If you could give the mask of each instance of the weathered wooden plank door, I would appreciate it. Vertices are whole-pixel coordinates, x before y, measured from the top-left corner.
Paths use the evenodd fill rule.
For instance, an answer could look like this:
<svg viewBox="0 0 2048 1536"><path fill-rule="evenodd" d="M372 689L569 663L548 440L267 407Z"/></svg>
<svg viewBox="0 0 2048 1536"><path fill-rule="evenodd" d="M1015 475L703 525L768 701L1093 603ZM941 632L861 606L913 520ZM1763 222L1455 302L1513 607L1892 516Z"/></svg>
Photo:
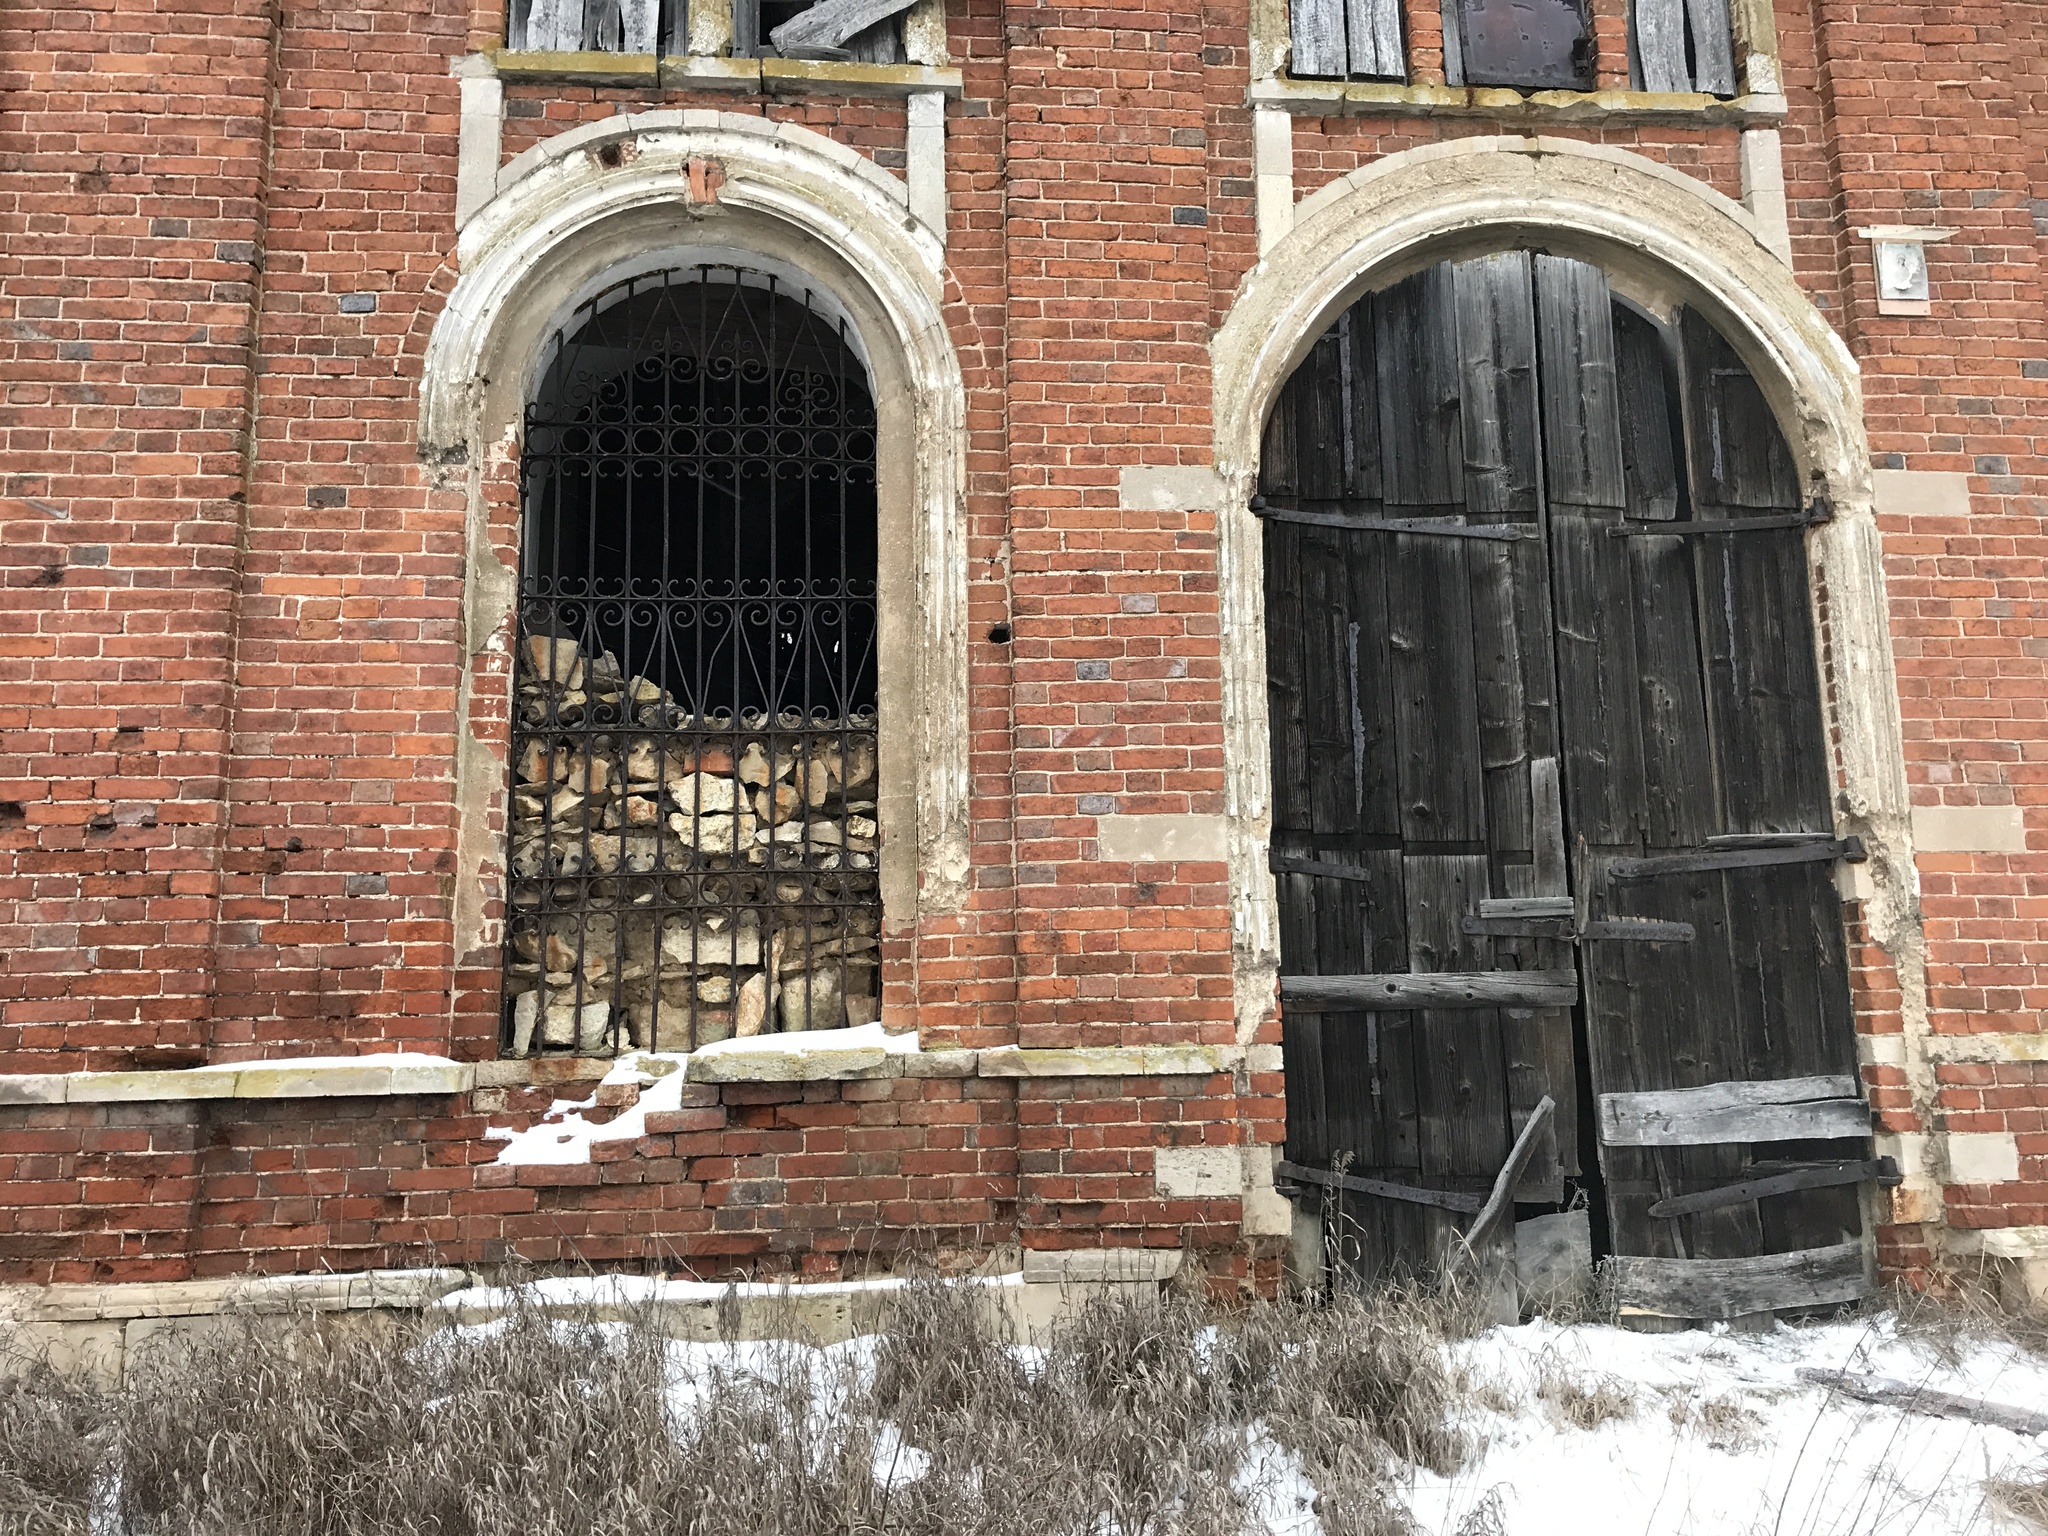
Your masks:
<svg viewBox="0 0 2048 1536"><path fill-rule="evenodd" d="M1495 939L1469 931L1466 920L1493 897L1565 896L1561 826L1537 812L1531 765L1557 755L1548 602L1540 538L1539 435L1530 258L1518 253L1426 272L1347 311L1295 376L1268 425L1263 468L1275 804L1274 850L1287 969L1300 975L1552 971L1571 964L1566 946L1538 939ZM1457 1007L1286 1014L1290 1162L1345 1170L1415 1192L1411 1199L1343 1198L1335 1232L1348 1263L1367 1273L1426 1268L1490 1183L1531 1112L1546 1094L1560 1106L1517 1190L1524 1199L1556 1202L1579 1170L1570 1010L1556 1006ZM1463 1213L1428 1197L1458 1195Z"/></svg>
<svg viewBox="0 0 2048 1536"><path fill-rule="evenodd" d="M1289 1163L1373 1181L1336 1199L1333 1236L1357 1270L1428 1269L1545 1094L1560 1110L1515 1193L1525 1207L1555 1206L1585 1189L1617 1254L1721 1260L1837 1244L1858 1236L1854 1175L1810 1169L1863 1148L1798 1142L1604 1146L1594 1164L1594 1105L1581 1097L1855 1075L1855 1062L1796 474L1763 398L1728 345L1694 314L1664 327L1615 299L1595 267L1517 253L1432 269L1358 302L1316 343L1268 422L1262 470L1274 802L1273 862L1280 898ZM1478 972L1459 1007L1416 976ZM1375 995L1425 998L1428 1008L1337 1011ZM1771 1177L1755 1199L1715 1199L1717 1190ZM1558 978L1578 980L1577 1009L1554 1005Z"/></svg>

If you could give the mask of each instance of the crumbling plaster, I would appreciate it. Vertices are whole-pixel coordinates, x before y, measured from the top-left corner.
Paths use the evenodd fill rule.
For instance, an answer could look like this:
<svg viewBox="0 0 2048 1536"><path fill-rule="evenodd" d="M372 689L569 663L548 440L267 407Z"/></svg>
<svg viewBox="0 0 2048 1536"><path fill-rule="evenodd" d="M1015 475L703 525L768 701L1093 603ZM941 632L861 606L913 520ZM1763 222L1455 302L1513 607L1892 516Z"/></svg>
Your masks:
<svg viewBox="0 0 2048 1536"><path fill-rule="evenodd" d="M459 277L427 343L419 413L419 453L435 472L468 488L464 666L457 771L458 847L456 949L459 963L478 964L498 941L487 911L503 880L504 740L477 734L480 698L505 684L516 582L494 544L489 486L511 472L525 405L550 338L590 294L629 273L704 262L746 266L804 284L844 313L870 374L878 415L878 499L882 509L879 655L882 715L882 880L885 923L901 929L920 911L953 911L963 899L968 871L963 381L942 313L943 250L932 230L912 213L904 184L845 146L809 129L741 114L691 110L624 115L568 131L516 159L459 235Z"/></svg>
<svg viewBox="0 0 2048 1536"><path fill-rule="evenodd" d="M1705 314L1746 360L1785 430L1811 493L1828 501L1834 516L1808 536L1819 655L1835 753L1838 828L1863 837L1870 859L1854 872L1870 933L1895 965L1902 994L1903 1035L1861 1037L1864 1060L1904 1068L1920 1125L1933 1124L1934 1082L1926 1047L1926 994L1910 806L1858 368L1848 349L1798 287L1769 226L1712 188L1650 159L1611 147L1540 136L1493 136L1427 146L1380 159L1304 198L1251 273L1212 346L1223 627L1236 641L1224 654L1226 761L1240 1038L1246 1040L1273 1008L1278 959L1273 880L1266 865L1271 816L1260 522L1250 511L1263 423L1285 380L1344 305L1432 264L1513 248L1538 249L1600 264L1619 291L1658 314L1686 304ZM1879 1138L1909 1174L1897 1219L1939 1221L1940 1147L1921 1160L1914 1138Z"/></svg>

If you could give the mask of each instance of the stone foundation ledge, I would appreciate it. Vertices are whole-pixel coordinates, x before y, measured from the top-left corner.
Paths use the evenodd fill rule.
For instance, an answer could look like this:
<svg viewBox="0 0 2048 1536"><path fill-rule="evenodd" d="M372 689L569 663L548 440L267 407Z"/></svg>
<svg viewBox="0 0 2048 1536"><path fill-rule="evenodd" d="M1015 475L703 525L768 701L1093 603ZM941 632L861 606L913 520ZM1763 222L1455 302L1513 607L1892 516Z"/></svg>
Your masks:
<svg viewBox="0 0 2048 1536"><path fill-rule="evenodd" d="M490 1286L460 1267L182 1281L109 1284L0 1285L0 1377L41 1358L68 1373L117 1383L141 1349L221 1325L221 1319L249 1315L414 1313L439 1326L487 1324L523 1304L546 1316L607 1321L645 1320L669 1337L692 1340L789 1338L828 1344L876 1329L913 1279L893 1276L818 1282L718 1283L635 1275L557 1277L533 1282L517 1290ZM1088 1298L1153 1289L1179 1271L1181 1251L1122 1247L1026 1252L1021 1270L1005 1268L960 1279L983 1297L991 1322L1017 1340L1033 1339ZM1016 1263L1013 1249L991 1255L990 1264Z"/></svg>

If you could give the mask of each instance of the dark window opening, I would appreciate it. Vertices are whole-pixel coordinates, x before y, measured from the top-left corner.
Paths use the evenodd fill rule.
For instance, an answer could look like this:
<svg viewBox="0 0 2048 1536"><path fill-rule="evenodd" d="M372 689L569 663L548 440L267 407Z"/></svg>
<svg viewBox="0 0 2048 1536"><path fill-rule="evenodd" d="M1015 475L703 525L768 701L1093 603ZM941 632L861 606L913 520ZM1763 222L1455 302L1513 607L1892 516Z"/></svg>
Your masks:
<svg viewBox="0 0 2048 1536"><path fill-rule="evenodd" d="M878 1014L875 422L865 371L838 324L769 277L702 267L632 279L590 301L558 338L527 414L522 460L524 508L514 705L504 1039L512 1053L610 1054L629 1047L684 1051L731 1036L872 1022Z"/></svg>
<svg viewBox="0 0 2048 1536"><path fill-rule="evenodd" d="M1595 84L1594 40L1585 0L1444 0L1445 76L1452 85L1497 86L1528 90L1590 90Z"/></svg>

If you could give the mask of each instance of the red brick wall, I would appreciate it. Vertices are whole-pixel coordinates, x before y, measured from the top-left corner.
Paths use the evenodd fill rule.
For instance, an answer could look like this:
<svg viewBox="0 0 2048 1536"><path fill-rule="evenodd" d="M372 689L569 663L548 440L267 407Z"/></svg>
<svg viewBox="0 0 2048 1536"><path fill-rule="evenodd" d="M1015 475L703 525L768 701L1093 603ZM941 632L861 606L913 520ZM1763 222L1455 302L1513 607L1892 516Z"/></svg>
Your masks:
<svg viewBox="0 0 2048 1536"><path fill-rule="evenodd" d="M113 9L0 11L0 370L0 1070L58 1070L393 1044L481 1058L496 1049L496 957L454 953L454 759L461 700L464 487L419 462L414 428L423 344L455 278L456 57L498 35L495 7L120 0ZM887 949L886 1017L967 1046L1225 1042L1234 1036L1228 892L1221 864L1111 865L1095 856L1100 815L1223 811L1221 660L1213 516L1122 510L1120 471L1209 460L1208 340L1254 260L1246 6L1079 8L955 0L951 42L966 88L948 112L948 322L966 379L972 881L960 913L924 919ZM461 1253L649 1259L656 1238L720 1262L842 1252L867 1215L994 1233L1023 1218L1042 1241L1153 1241L1184 1225L1221 1242L1236 1215L1148 1194L1156 1136L1276 1140L1278 1088L1080 1080L950 1098L943 1083L903 1079L873 1106L851 1090L694 1106L730 1117L546 1189L478 1173L480 1122L437 1101L302 1109L11 1110L10 1264L220 1272L246 1263L396 1262L427 1241ZM1877 463L1972 476L1967 519L1895 518L1885 529L1912 782L1923 804L2020 804L2038 826L2043 798L2042 466L2033 421L2048 393L2046 7L1784 4L1777 16L1792 114L1783 129L1798 275L1861 363ZM1924 858L1930 1001L1941 1032L2035 1032L2044 1000L2040 853ZM575 122L660 104L758 111L827 133L901 169L901 104L511 84L504 155ZM2048 1169L2040 1068L1944 1068L1950 1123L2022 1135L2023 1183L1951 1193L1956 1220L1979 1225L2040 1223ZM1294 167L1303 194L1388 152L1499 128L1479 119L1300 119ZM1877 316L1863 224L1935 221L1963 232L1932 250L1936 305L1925 320ZM1637 150L1738 196L1735 129L1618 123L1542 130ZM890 1195L841 1184L849 1105L931 1164ZM750 1180L696 1167L746 1145L818 1199L748 1207L713 1195ZM1861 934L1864 1027L1898 1027L1901 979ZM1427 5L1410 7L1418 79L1441 63ZM491 743L505 732L486 666L469 721ZM511 556L511 468L489 481L501 551ZM1913 1114L1904 1082L1877 1071L1873 1092L1896 1126ZM933 1141L943 1112L988 1145ZM1019 1137L1021 1166L996 1168L1002 1136Z"/></svg>
<svg viewBox="0 0 2048 1536"><path fill-rule="evenodd" d="M1969 475L1968 517L1896 516L1884 519L1886 569L1911 784L1916 805L2020 806L2028 826L2027 854L1929 853L1919 858L1930 1024L1939 1034L2039 1033L2048 993L2048 945L2036 888L2048 870L2048 788L2041 763L2048 740L2048 630L2042 627L2044 468L2038 421L2048 397L2048 314L2041 276L2048 211L2048 136L2039 113L2048 92L2048 9L2040 5L1872 6L1778 7L1791 116L1783 133L1799 279L1840 331L1860 365L1874 464ZM1940 1066L1939 1127L2020 1137L2021 1184L1947 1189L1948 1220L1961 1228L2048 1224L2048 1082L2038 1066ZM1938 225L1960 233L1928 249L1934 312L1925 318L1878 316L1869 244L1850 231L1878 224ZM1879 1071L1894 1129L1913 1129L1899 1073Z"/></svg>
<svg viewBox="0 0 2048 1536"><path fill-rule="evenodd" d="M598 1264L720 1275L857 1272L906 1250L985 1249L1010 1241L1046 1248L1115 1244L1204 1249L1219 1279L1243 1278L1273 1258L1240 1245L1237 1200L1164 1199L1154 1191L1152 1153L1161 1146L1237 1145L1246 1134L1277 1134L1277 1100L1247 1107L1226 1075L1188 1078L892 1078L834 1083L687 1085L678 1111L651 1111L640 1139L595 1142L590 1161L563 1165L502 1165L487 1126L526 1128L550 1107L554 1091L488 1089L451 1097L0 1108L0 1281L145 1280L446 1263ZM630 1105L634 1089L598 1088L611 1110Z"/></svg>

